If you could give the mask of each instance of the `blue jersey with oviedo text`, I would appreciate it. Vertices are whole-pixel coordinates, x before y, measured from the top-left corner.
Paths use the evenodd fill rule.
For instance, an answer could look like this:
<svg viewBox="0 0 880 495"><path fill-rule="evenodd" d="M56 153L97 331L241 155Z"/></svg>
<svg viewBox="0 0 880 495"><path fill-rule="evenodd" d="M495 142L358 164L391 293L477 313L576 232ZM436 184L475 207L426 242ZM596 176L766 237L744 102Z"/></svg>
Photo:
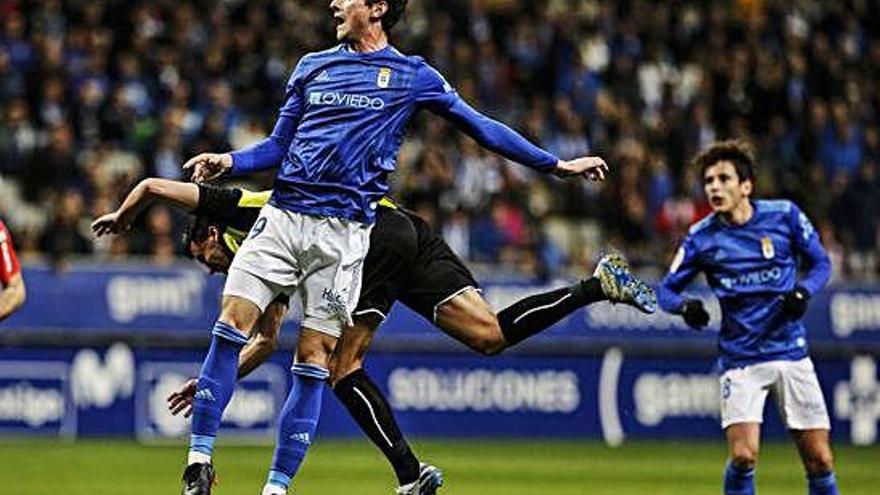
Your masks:
<svg viewBox="0 0 880 495"><path fill-rule="evenodd" d="M376 204L388 191L388 174L395 170L398 151L404 138L404 128L416 110L425 108L449 120L484 146L524 165L543 171L552 171L558 159L529 142L502 124L480 114L467 105L443 77L420 57L403 55L391 46L375 52L357 53L341 45L329 50L308 54L301 59L287 84L284 102L272 136L250 148L233 153L233 173L238 174L279 166L271 202L279 208L314 215L340 217L368 223L374 222Z"/></svg>
<svg viewBox="0 0 880 495"><path fill-rule="evenodd" d="M807 356L806 330L801 321L788 319L783 312L783 295L800 285L813 295L827 282L830 272L830 262L809 219L792 202L784 200L761 200L753 202L754 214L744 225L728 225L715 213L692 226L658 291L659 304L668 312L680 312L684 299L679 295L698 273L704 273L711 288L720 301L722 312L721 332L719 337L720 363L724 369L773 360L797 360ZM798 282L798 260L807 267L806 276Z"/></svg>

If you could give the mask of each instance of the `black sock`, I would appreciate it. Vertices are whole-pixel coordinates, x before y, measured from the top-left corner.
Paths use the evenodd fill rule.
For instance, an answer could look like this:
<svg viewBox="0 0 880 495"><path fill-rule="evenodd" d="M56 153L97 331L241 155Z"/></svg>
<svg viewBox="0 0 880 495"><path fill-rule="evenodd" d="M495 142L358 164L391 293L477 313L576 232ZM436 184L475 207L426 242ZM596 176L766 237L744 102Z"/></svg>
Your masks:
<svg viewBox="0 0 880 495"><path fill-rule="evenodd" d="M599 281L596 277L591 277L572 286L536 295L530 296L515 303L498 313L499 324L508 347L516 344L546 329L577 309L592 303L606 299Z"/></svg>
<svg viewBox="0 0 880 495"><path fill-rule="evenodd" d="M358 369L340 380L334 388L335 393L364 432L383 453L391 464L401 486L415 481L419 478L419 463L399 429L390 408L385 398L363 369Z"/></svg>

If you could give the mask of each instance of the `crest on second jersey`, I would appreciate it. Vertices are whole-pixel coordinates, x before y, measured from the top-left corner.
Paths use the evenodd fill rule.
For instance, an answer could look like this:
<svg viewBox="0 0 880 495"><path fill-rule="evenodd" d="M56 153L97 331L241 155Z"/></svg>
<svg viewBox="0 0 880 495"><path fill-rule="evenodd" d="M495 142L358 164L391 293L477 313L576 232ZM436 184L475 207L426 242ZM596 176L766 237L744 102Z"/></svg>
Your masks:
<svg viewBox="0 0 880 495"><path fill-rule="evenodd" d="M769 236L766 236L761 239L761 244L762 254L765 259L772 259L775 255L775 249L771 239Z"/></svg>
<svg viewBox="0 0 880 495"><path fill-rule="evenodd" d="M389 86L392 73L391 69L387 67L381 67L379 71L377 79L377 86L380 88L386 88Z"/></svg>

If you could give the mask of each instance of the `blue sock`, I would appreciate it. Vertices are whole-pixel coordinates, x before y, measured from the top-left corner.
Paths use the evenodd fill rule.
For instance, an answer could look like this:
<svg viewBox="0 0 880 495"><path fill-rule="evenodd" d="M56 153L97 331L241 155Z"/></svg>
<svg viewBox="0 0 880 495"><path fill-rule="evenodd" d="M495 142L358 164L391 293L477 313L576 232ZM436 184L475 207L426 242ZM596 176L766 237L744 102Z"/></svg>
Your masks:
<svg viewBox="0 0 880 495"><path fill-rule="evenodd" d="M292 369L293 374L291 390L281 412L279 420L277 441L271 469L267 482L287 489L291 479L297 472L313 440L321 410L322 393L329 374L328 370L318 365L306 364L295 364Z"/></svg>
<svg viewBox="0 0 880 495"><path fill-rule="evenodd" d="M838 495L839 493L836 482L835 472L831 471L823 475L816 477L808 477L808 495Z"/></svg>
<svg viewBox="0 0 880 495"><path fill-rule="evenodd" d="M725 472L724 481L724 495L754 495L755 491L754 482L755 468L745 468L739 467L728 461Z"/></svg>
<svg viewBox="0 0 880 495"><path fill-rule="evenodd" d="M211 457L214 442L220 425L222 414L232 395L236 382L239 352L247 341L247 336L228 324L218 321L213 328L211 344L200 373L193 409L192 432L190 444L190 452L197 452Z"/></svg>

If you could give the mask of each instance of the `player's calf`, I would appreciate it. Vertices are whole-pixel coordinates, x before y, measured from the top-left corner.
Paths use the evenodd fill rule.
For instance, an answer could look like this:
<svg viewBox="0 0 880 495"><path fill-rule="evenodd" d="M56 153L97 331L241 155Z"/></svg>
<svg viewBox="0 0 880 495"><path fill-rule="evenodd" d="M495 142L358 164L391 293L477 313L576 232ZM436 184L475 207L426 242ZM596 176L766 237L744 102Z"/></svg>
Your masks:
<svg viewBox="0 0 880 495"><path fill-rule="evenodd" d="M420 464L400 430L394 417L391 407L379 389L372 381L363 369L359 369L342 378L334 389L335 394L364 432L383 453L393 468L400 484L406 486L417 483L420 476Z"/></svg>
<svg viewBox="0 0 880 495"><path fill-rule="evenodd" d="M319 365L295 363L292 368L292 383L290 391L279 418L275 450L271 467L263 493L285 494L292 480L298 471L313 440L320 415L323 389L329 374L327 369Z"/></svg>
<svg viewBox="0 0 880 495"><path fill-rule="evenodd" d="M803 462L808 476L813 477L821 476L830 472L834 469L833 457L830 452L805 456Z"/></svg>

